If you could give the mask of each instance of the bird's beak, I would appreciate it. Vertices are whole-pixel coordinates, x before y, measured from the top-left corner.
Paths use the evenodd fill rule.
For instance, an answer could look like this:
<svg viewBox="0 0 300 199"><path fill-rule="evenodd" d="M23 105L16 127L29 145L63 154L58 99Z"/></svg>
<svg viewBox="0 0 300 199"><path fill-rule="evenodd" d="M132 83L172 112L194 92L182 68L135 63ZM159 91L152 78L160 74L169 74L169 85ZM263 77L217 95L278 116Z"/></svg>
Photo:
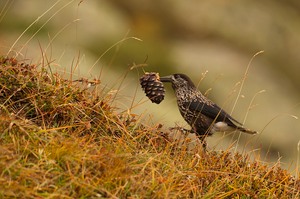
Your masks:
<svg viewBox="0 0 300 199"><path fill-rule="evenodd" d="M160 81L163 82L172 82L172 75L168 76L160 77Z"/></svg>

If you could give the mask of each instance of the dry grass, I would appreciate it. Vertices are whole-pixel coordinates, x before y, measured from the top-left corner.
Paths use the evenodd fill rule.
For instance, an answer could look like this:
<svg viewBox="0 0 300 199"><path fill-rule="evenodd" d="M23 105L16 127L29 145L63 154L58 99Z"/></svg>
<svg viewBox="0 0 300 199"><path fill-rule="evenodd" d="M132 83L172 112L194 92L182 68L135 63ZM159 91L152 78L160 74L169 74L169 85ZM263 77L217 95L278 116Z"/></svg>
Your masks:
<svg viewBox="0 0 300 199"><path fill-rule="evenodd" d="M110 103L111 96L101 93L98 89L90 90L78 83L62 79L59 75L48 72L47 67L23 64L14 59L0 58L0 133L0 198L201 198L300 198L300 179L295 179L290 173L276 165L269 167L258 159L251 161L247 155L232 154L227 151L219 152L209 151L204 153L199 146L199 151L188 151L167 139L160 125L155 126L138 122L138 116L126 113L120 115L116 113Z"/></svg>

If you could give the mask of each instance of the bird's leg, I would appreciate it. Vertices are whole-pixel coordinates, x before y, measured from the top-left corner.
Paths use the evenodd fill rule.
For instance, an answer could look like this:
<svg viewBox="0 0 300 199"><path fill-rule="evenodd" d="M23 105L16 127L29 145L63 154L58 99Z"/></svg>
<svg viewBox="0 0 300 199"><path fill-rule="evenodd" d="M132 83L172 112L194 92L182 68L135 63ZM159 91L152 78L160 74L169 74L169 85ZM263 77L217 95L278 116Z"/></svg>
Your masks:
<svg viewBox="0 0 300 199"><path fill-rule="evenodd" d="M205 135L200 135L202 136L197 136L199 139L202 145L202 147L205 153L207 150L207 143L205 139L207 136Z"/></svg>
<svg viewBox="0 0 300 199"><path fill-rule="evenodd" d="M207 144L206 140L205 140L208 135L207 133L203 134L204 133L199 133L195 127L193 127L191 131L191 133L195 133L199 139L202 145L202 147L205 153L207 150Z"/></svg>

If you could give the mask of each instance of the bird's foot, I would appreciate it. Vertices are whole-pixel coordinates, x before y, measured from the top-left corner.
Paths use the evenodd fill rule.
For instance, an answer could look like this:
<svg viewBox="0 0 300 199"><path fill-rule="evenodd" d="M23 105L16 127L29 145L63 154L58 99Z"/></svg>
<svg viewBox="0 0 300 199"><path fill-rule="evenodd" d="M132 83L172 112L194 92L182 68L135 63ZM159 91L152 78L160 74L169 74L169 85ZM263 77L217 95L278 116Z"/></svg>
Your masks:
<svg viewBox="0 0 300 199"><path fill-rule="evenodd" d="M174 130L178 131L182 133L186 136L190 133L194 133L194 131L188 129L184 129L186 128L175 126L177 127L173 127L169 128L170 131L174 131Z"/></svg>

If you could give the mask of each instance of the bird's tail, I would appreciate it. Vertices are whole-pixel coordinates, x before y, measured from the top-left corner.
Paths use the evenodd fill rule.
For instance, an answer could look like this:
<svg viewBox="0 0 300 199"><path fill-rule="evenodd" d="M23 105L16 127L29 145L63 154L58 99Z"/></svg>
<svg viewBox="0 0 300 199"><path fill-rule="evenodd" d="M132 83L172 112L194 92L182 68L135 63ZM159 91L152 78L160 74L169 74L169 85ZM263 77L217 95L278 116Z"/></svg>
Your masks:
<svg viewBox="0 0 300 199"><path fill-rule="evenodd" d="M245 133L252 134L258 134L258 132L256 131L252 131L254 130L247 129L243 127L237 127L237 131L238 130Z"/></svg>

